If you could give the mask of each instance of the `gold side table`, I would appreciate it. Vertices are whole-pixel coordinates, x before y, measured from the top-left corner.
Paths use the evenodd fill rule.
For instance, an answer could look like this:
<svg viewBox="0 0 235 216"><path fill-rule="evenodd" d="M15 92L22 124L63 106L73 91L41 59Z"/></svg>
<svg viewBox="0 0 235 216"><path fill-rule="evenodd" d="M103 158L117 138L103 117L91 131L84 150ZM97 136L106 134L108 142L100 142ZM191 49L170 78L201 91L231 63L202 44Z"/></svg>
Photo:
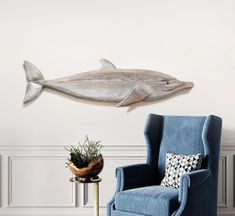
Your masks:
<svg viewBox="0 0 235 216"><path fill-rule="evenodd" d="M70 182L77 183L93 183L94 187L93 193L94 199L94 216L99 216L99 181L100 183L102 179L97 176L97 177L89 179L85 179L77 177L70 178Z"/></svg>

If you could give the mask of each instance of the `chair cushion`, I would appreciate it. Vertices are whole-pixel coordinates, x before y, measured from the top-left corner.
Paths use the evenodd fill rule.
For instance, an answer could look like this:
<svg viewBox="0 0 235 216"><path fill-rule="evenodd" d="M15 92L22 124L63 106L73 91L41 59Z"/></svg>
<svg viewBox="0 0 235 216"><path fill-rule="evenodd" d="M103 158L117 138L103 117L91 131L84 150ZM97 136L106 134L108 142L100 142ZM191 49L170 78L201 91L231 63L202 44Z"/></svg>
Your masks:
<svg viewBox="0 0 235 216"><path fill-rule="evenodd" d="M179 193L178 189L161 186L150 186L146 187L138 188L122 191L116 194L115 199L115 206L117 210L146 215L151 216L168 216L172 214L178 207L178 193Z"/></svg>
<svg viewBox="0 0 235 216"><path fill-rule="evenodd" d="M162 181L161 184L163 186L170 187L179 188L180 184L180 178L183 174L200 169L201 168L202 160L202 155L201 153L192 155L185 155L179 154L167 153L166 156L166 169L165 176Z"/></svg>

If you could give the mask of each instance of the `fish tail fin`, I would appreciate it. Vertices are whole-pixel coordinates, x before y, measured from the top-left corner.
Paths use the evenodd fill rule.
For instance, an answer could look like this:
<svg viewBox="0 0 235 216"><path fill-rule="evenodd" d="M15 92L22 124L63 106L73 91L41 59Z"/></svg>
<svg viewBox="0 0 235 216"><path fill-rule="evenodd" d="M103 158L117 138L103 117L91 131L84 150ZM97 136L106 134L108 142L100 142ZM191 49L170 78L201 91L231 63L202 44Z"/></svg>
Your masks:
<svg viewBox="0 0 235 216"><path fill-rule="evenodd" d="M39 96L43 89L43 85L38 81L44 81L44 78L42 74L38 68L37 68L31 63L25 60L23 65L25 72L27 81L27 85L25 95L23 102L26 103L34 99Z"/></svg>

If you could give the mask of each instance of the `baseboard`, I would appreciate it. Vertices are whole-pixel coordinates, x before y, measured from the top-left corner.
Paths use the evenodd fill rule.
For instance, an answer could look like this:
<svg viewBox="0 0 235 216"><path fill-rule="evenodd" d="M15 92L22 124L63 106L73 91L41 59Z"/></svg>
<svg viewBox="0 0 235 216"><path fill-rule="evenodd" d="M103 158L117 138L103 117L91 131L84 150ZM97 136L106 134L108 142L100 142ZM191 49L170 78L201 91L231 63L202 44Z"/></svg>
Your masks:
<svg viewBox="0 0 235 216"><path fill-rule="evenodd" d="M44 212L40 213L16 213L4 212L0 212L0 215L5 216L91 216L91 213L78 211L79 212L73 213L42 213ZM228 212L230 213L218 213L217 216L233 216L235 215L235 211L234 213ZM106 213L102 212L104 213L100 213L99 216L106 216Z"/></svg>
<svg viewBox="0 0 235 216"><path fill-rule="evenodd" d="M57 213L53 213L55 214L49 213L19 213L21 214L17 213L11 213L7 212L5 213L0 213L0 215L5 216L91 216L91 213L71 213L73 214L69 213L61 213L63 214ZM99 214L99 216L106 216L105 212L104 214Z"/></svg>
<svg viewBox="0 0 235 216"><path fill-rule="evenodd" d="M235 212L231 212L223 213L220 212L216 215L219 216L234 216L235 214Z"/></svg>
<svg viewBox="0 0 235 216"><path fill-rule="evenodd" d="M19 213L13 212L15 213L9 212L0 212L0 215L3 216L89 216L93 215L93 212L83 212L79 210L77 212L69 213L64 213L66 212L61 213L57 212L42 212L38 213L34 212L25 212ZM99 216L106 216L106 212L100 212Z"/></svg>

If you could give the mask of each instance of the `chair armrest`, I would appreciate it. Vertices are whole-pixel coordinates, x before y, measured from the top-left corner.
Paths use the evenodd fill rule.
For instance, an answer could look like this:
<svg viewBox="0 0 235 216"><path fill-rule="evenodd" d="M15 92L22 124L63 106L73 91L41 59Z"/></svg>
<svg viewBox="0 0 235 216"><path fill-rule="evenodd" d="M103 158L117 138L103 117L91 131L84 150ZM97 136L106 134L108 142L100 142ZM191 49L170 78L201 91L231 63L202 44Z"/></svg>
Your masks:
<svg viewBox="0 0 235 216"><path fill-rule="evenodd" d="M201 184L205 181L206 181L209 176L211 175L211 171L207 169L201 169L203 170L199 170L187 173L187 174L182 175L182 181L187 181L183 179L185 178L187 179L188 187L193 188Z"/></svg>
<svg viewBox="0 0 235 216"><path fill-rule="evenodd" d="M138 164L134 165L131 165L123 167L120 167L116 169L117 187L117 192L129 189L146 186L155 185L157 181L157 177L156 173L152 167L150 165L146 164Z"/></svg>
<svg viewBox="0 0 235 216"><path fill-rule="evenodd" d="M211 174L211 171L207 169L201 169L203 170L199 170L187 173L181 176L180 184L180 188L179 199L180 200L182 199L183 193L184 192L188 191L188 188L193 188L200 185L201 184L208 179L208 178Z"/></svg>
<svg viewBox="0 0 235 216"><path fill-rule="evenodd" d="M175 216L181 216L183 211L184 211L186 206L187 200L190 198L187 196L192 196L189 193L189 191L197 187L198 186L200 186L207 182L211 175L211 171L207 169L201 169L203 170L192 171L194 172L187 173L181 176L179 192L179 198L180 206L178 210L174 215ZM200 191L200 193L202 197L204 193L207 194L208 192L206 189L206 187L202 187L202 191ZM200 207L200 197L197 197L197 202L199 205Z"/></svg>

